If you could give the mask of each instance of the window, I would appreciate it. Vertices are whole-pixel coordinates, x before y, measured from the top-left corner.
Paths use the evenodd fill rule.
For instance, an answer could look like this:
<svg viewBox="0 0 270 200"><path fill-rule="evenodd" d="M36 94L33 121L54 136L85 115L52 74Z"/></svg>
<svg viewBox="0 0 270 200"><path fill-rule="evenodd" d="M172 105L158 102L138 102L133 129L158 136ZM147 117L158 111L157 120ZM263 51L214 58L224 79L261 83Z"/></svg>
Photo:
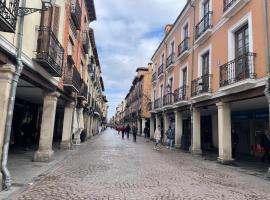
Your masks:
<svg viewBox="0 0 270 200"><path fill-rule="evenodd" d="M208 52L202 55L202 76L208 75L209 73L209 50Z"/></svg>
<svg viewBox="0 0 270 200"><path fill-rule="evenodd" d="M174 51L175 44L173 40L170 45L169 54L170 55L171 55L175 52Z"/></svg>
<svg viewBox="0 0 270 200"><path fill-rule="evenodd" d="M163 95L163 85L161 85L160 88L160 96L162 99Z"/></svg>
<svg viewBox="0 0 270 200"><path fill-rule="evenodd" d="M160 58L160 65L164 64L164 53L163 53Z"/></svg>
<svg viewBox="0 0 270 200"><path fill-rule="evenodd" d="M185 86L187 85L187 68L184 68L182 71L183 78L182 79L182 85Z"/></svg>
<svg viewBox="0 0 270 200"><path fill-rule="evenodd" d="M188 24L186 24L183 29L183 39L184 39L188 38L188 34L189 36L188 31Z"/></svg>
<svg viewBox="0 0 270 200"><path fill-rule="evenodd" d="M203 17L204 15L205 17L206 13L207 15L210 10L210 4L209 0L206 0L203 4Z"/></svg>
<svg viewBox="0 0 270 200"><path fill-rule="evenodd" d="M156 99L156 90L154 90L153 94L154 102Z"/></svg>
<svg viewBox="0 0 270 200"><path fill-rule="evenodd" d="M172 93L173 87L173 78L172 76L169 80L169 84L168 93Z"/></svg>

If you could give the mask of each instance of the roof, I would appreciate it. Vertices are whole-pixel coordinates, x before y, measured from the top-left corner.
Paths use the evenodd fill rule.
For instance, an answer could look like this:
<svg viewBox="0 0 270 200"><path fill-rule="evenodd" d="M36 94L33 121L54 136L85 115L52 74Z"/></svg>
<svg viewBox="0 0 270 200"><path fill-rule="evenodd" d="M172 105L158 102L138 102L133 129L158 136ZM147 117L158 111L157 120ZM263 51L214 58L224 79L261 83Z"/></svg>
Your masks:
<svg viewBox="0 0 270 200"><path fill-rule="evenodd" d="M140 67L136 69L136 72L141 71L148 71L148 68L142 67Z"/></svg>
<svg viewBox="0 0 270 200"><path fill-rule="evenodd" d="M189 4L189 0L187 0L187 2L185 6L182 10L180 14L179 14L177 18L173 24L173 25L170 30L164 37L162 41L159 45L152 57L151 59L152 61L154 57L164 42L170 34L174 28L177 22L183 14L186 9L187 9Z"/></svg>
<svg viewBox="0 0 270 200"><path fill-rule="evenodd" d="M94 0L85 0L85 2L87 9L89 21L91 22L96 20L96 14Z"/></svg>

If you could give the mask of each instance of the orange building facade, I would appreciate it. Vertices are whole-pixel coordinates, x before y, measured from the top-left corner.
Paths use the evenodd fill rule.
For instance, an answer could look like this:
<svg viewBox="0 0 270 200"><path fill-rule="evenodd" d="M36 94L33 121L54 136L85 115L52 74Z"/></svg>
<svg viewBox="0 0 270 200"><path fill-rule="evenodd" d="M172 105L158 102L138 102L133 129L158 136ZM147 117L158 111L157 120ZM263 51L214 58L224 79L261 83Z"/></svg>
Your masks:
<svg viewBox="0 0 270 200"><path fill-rule="evenodd" d="M167 25L165 29L165 37L152 57L153 67L151 96L152 102L149 106L152 114L151 121L151 135L157 126L161 125L164 133L170 125L175 128L175 146L191 151L195 154L200 154L204 151L218 151L218 160L226 162L243 155L259 156L260 153L257 148L265 128L269 128L268 100L265 94L267 88L269 67L269 28L270 15L266 13L270 8L270 3L266 1L248 0L226 0L222 1L206 0L188 1L173 25ZM235 130L237 136L231 134L231 130Z"/></svg>

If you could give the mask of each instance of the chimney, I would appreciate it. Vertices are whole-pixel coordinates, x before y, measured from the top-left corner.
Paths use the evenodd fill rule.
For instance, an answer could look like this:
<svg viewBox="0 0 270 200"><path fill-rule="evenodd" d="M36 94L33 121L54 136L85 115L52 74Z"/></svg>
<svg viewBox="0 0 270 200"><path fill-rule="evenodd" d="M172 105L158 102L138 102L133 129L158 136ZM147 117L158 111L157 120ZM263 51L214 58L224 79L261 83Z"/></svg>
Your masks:
<svg viewBox="0 0 270 200"><path fill-rule="evenodd" d="M149 62L148 65L148 71L151 72L152 72L152 63Z"/></svg>
<svg viewBox="0 0 270 200"><path fill-rule="evenodd" d="M167 35L173 26L172 24L167 24L165 27L164 31L165 35Z"/></svg>

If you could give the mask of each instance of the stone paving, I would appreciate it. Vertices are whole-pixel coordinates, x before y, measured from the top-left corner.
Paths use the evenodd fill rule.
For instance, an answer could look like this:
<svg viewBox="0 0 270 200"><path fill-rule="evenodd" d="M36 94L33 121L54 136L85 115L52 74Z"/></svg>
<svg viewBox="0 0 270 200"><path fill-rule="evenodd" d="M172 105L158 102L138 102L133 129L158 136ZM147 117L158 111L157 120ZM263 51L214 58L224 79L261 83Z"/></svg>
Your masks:
<svg viewBox="0 0 270 200"><path fill-rule="evenodd" d="M270 199L270 181L260 178L242 173L227 166L224 166L212 161L203 160L189 154L183 153L177 150L170 150L163 148L159 151L153 150L153 143L146 142L143 138L138 138L137 143L133 143L132 140L122 140L120 136L115 131L107 130L103 134L96 137L89 142L81 146L80 150L60 164L52 171L26 190L14 199L23 200L61 200L65 199L84 200L158 200L215 200L219 199L230 200L263 200Z"/></svg>

